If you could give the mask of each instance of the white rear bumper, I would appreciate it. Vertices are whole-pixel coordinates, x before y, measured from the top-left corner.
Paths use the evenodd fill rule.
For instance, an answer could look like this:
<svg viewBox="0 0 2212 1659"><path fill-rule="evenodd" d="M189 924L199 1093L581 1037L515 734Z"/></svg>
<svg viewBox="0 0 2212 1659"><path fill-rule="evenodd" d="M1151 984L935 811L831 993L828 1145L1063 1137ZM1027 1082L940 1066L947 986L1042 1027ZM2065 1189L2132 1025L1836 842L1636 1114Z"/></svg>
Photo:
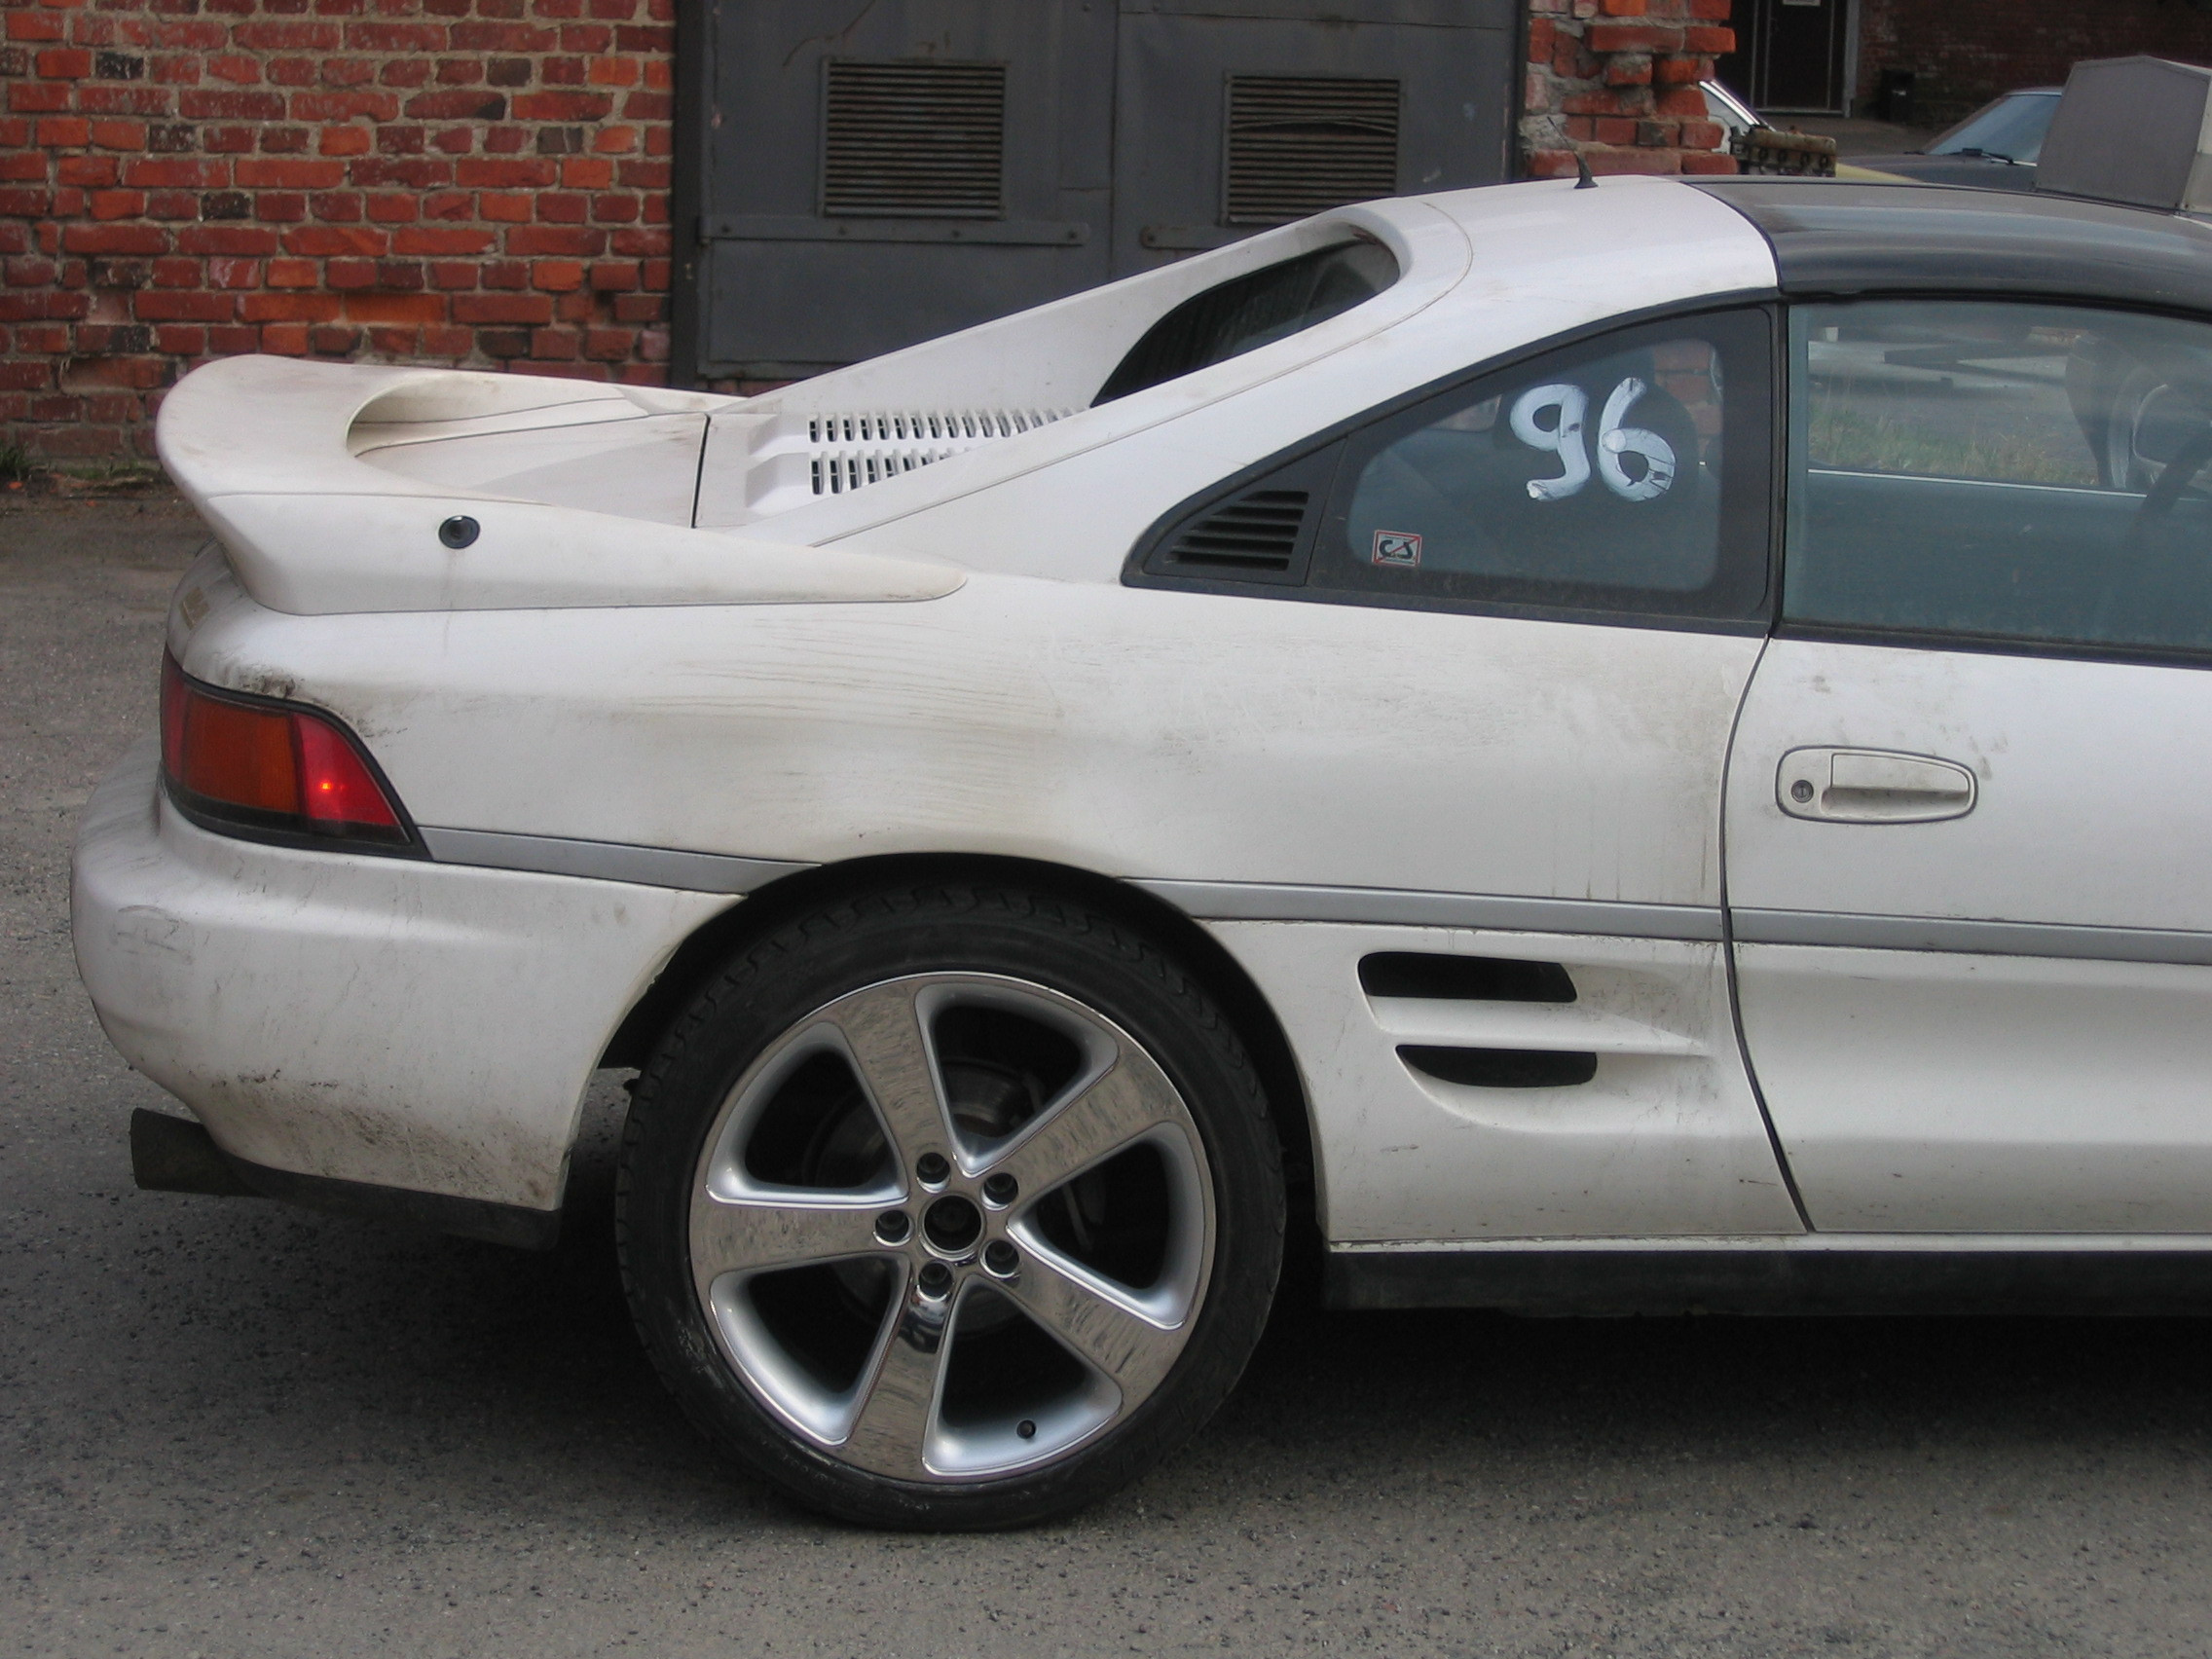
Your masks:
<svg viewBox="0 0 2212 1659"><path fill-rule="evenodd" d="M380 857L276 848L210 833L186 823L159 794L157 747L136 747L93 793L76 843L72 902L76 958L106 1033L129 1061L192 1108L226 1154L269 1171L536 1211L557 1209L585 1085L614 1029L685 936L733 901L729 896Z"/></svg>

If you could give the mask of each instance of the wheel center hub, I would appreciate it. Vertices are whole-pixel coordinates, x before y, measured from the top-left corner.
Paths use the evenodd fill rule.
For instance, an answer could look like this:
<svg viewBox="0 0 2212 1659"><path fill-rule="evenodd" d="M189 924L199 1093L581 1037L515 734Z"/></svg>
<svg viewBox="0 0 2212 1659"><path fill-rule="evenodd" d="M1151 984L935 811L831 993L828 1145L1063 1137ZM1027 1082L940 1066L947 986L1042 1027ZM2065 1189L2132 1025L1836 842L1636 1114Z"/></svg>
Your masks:
<svg viewBox="0 0 2212 1659"><path fill-rule="evenodd" d="M982 1217L977 1206L968 1198L955 1195L949 1195L939 1198L928 1207L923 1217L923 1230L930 1244L940 1251L951 1254L964 1252L974 1244L982 1232Z"/></svg>

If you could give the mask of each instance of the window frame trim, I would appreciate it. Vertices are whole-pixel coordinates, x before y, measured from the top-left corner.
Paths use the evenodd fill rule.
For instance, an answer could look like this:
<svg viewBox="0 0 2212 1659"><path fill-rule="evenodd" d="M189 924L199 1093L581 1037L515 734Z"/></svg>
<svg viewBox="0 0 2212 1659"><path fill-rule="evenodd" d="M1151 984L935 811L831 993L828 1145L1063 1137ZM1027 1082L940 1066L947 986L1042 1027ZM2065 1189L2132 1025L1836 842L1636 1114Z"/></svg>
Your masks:
<svg viewBox="0 0 2212 1659"><path fill-rule="evenodd" d="M1854 625L1802 622L1777 618L1771 636L1776 639L1905 649L2106 663L2126 666L2212 669L2212 646L2195 647L2092 644L1975 634L1965 631L1884 629Z"/></svg>
<svg viewBox="0 0 2212 1659"><path fill-rule="evenodd" d="M1140 534L1123 563L1122 586L1317 604L1477 615L1513 619L1753 637L1770 636L1779 611L1784 471L1786 467L1787 320L1777 289L1763 286L1699 296L1697 300L1625 311L1514 348L1478 363L1462 366L1329 425L1178 501ZM1724 313L1763 314L1768 327L1767 420L1769 448L1767 476L1757 484L1764 497L1763 590L1756 606L1740 618L1635 608L1624 609L1368 590L1314 587L1310 579L1312 557L1301 581L1266 583L1160 573L1145 568L1174 531L1288 467L1303 462L1366 431L1481 380L1619 333ZM1345 481L1340 454L1335 481L1318 509L1323 519L1314 535L1324 535Z"/></svg>

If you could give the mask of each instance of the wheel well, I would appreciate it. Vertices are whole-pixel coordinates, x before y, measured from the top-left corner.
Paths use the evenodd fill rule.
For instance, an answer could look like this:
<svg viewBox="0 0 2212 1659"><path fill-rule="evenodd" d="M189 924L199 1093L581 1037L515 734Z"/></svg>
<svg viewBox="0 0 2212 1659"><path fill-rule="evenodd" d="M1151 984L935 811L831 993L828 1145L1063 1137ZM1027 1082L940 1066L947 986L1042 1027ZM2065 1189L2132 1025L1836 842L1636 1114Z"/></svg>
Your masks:
<svg viewBox="0 0 2212 1659"><path fill-rule="evenodd" d="M1259 1073L1281 1147L1295 1212L1313 1216L1316 1198L1309 1102L1291 1046L1270 1004L1245 970L1218 941L1188 915L1139 887L1063 866L1010 858L947 855L894 855L821 866L779 878L705 923L687 938L617 1028L599 1063L604 1067L643 1067L653 1048L700 985L750 940L770 932L794 915L865 889L915 882L983 880L1063 895L1138 928L1176 951L1233 1021Z"/></svg>

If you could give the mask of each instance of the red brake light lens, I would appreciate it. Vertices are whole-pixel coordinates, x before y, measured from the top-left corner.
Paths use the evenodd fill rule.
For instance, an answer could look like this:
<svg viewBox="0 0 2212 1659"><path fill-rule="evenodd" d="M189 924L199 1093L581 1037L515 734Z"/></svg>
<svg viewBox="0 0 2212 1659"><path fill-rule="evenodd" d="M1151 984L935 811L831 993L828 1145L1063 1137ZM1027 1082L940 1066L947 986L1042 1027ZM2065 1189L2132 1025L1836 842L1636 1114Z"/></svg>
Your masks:
<svg viewBox="0 0 2212 1659"><path fill-rule="evenodd" d="M205 827L279 840L350 841L387 850L413 847L414 838L395 803L356 742L334 719L292 705L213 689L187 679L172 655L165 654L162 694L163 760L172 797L187 816Z"/></svg>

